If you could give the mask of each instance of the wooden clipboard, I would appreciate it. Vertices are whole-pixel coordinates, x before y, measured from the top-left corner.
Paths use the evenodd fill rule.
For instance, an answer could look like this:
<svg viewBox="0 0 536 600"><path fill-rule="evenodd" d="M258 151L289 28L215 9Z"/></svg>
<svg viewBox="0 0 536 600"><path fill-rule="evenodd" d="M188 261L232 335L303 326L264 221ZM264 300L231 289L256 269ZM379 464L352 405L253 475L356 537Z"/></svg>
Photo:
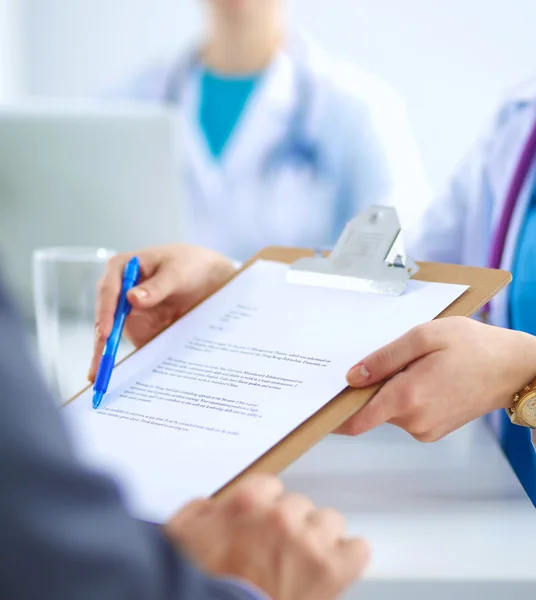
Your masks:
<svg viewBox="0 0 536 600"><path fill-rule="evenodd" d="M277 474L282 471L337 428L366 404L380 388L381 384L360 390L347 389L330 401L320 410L299 426L229 483L214 495L221 495L230 490L245 476L256 473ZM497 294L509 284L512 278L510 273L506 271L433 263L419 263L420 270L414 278L423 281L450 283L471 286L468 290L441 314L438 318L453 316L473 316ZM267 247L244 264L241 271L260 259L275 261L290 264L303 257L315 255L312 250L276 247ZM89 386L67 402L75 400L78 396L87 390ZM128 360L131 355L122 360ZM236 273L226 284L235 277Z"/></svg>
<svg viewBox="0 0 536 600"><path fill-rule="evenodd" d="M378 384L365 389L358 390L347 388L262 456L215 495L222 495L229 491L244 477L255 473L278 474L294 462L358 411L376 394L383 384ZM468 285L470 288L436 318L456 316L470 317L479 312L488 302L512 281L511 273L505 271L456 265L419 262L420 271L412 278L423 281ZM259 259L270 260L290 264L303 257L315 255L313 251L293 248L267 247L256 255L243 266L243 270Z"/></svg>

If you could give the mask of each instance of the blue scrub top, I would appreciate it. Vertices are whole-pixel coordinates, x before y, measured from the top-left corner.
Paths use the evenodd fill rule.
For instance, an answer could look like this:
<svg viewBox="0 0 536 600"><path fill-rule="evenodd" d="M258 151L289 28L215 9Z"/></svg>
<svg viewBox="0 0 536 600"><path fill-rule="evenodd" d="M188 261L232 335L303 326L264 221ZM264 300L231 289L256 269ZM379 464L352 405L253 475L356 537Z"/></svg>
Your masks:
<svg viewBox="0 0 536 600"><path fill-rule="evenodd" d="M224 76L205 69L201 75L200 88L200 104L199 121L208 146L214 158L220 158L244 110L251 95L261 78L260 74L242 77Z"/></svg>
<svg viewBox="0 0 536 600"><path fill-rule="evenodd" d="M536 335L536 189L532 201L528 209L520 235L513 267L513 280L510 290L510 320L512 328L521 331ZM506 414L502 414L503 421L501 429L501 443L507 456L529 496L536 507L536 454L532 446L530 432L527 428L516 426L511 424Z"/></svg>

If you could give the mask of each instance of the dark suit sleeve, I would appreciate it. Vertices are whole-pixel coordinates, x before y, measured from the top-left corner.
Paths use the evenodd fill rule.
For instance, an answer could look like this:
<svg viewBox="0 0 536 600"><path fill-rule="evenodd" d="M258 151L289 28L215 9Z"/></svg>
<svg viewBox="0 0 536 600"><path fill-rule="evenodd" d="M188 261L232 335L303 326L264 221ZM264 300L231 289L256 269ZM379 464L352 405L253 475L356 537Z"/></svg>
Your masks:
<svg viewBox="0 0 536 600"><path fill-rule="evenodd" d="M123 509L116 489L110 481L85 470L76 462L52 399L48 395L24 343L21 328L0 284L0 598L19 600L41 599L62 600L227 600L253 597L245 590L208 578L179 556L156 527L135 521Z"/></svg>

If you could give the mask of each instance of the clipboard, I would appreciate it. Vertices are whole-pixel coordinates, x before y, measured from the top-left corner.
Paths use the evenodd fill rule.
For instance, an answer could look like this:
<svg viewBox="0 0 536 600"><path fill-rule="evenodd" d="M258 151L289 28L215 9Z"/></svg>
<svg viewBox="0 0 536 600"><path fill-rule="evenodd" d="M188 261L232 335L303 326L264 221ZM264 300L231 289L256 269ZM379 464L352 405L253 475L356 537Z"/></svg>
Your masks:
<svg viewBox="0 0 536 600"><path fill-rule="evenodd" d="M358 390L348 388L330 401L321 409L284 438L234 479L214 495L219 496L229 492L240 480L249 475L259 473L277 475L341 425L370 401L383 384L377 384L368 388ZM418 262L419 270L412 278L421 281L466 285L470 288L436 318L441 318L457 316L470 317L476 314L512 281L512 274L506 271L483 268L425 262ZM259 259L291 264L302 258L316 256L315 251L295 248L274 247L266 247L245 263L241 270L245 269Z"/></svg>
<svg viewBox="0 0 536 600"><path fill-rule="evenodd" d="M348 388L331 400L321 409L290 433L226 485L213 495L220 496L231 490L240 480L249 475L257 473L277 475L361 409L376 393L383 384L378 384L365 389L357 390ZM416 264L416 272L412 276L414 280L465 285L470 288L436 318L442 318L454 316L473 316L510 283L512 276L506 271L426 262ZM318 252L308 249L274 247L264 248L243 265L241 269L225 282L219 289L225 286L241 272L258 260L274 261L291 265L305 257L318 257ZM87 386L65 404L72 402L92 386ZM120 362L128 360L135 351Z"/></svg>

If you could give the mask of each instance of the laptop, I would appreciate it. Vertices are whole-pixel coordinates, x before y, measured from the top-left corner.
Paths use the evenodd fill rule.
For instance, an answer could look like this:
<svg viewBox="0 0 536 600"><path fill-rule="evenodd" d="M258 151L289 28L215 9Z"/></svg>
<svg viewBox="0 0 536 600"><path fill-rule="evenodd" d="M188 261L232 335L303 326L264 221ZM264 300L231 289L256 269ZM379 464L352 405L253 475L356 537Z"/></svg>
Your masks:
<svg viewBox="0 0 536 600"><path fill-rule="evenodd" d="M98 102L48 101L30 101L14 106L0 106L0 264L27 317L33 316L32 255L36 248L64 246L81 246L111 248L120 252L181 241L183 217L177 123L171 112L162 107L134 104L113 104Z"/></svg>

